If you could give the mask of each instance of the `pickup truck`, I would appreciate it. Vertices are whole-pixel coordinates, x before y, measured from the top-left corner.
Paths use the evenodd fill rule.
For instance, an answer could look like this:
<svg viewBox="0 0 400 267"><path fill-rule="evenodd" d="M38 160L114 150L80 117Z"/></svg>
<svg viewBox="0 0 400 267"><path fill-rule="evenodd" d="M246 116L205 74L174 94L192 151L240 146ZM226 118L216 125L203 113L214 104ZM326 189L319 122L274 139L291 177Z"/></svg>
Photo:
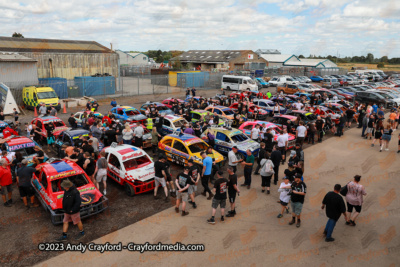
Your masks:
<svg viewBox="0 0 400 267"><path fill-rule="evenodd" d="M286 94L294 94L298 92L305 92L305 91L301 86L294 84L287 84L285 85L279 86L277 87L277 91L278 93L282 92Z"/></svg>

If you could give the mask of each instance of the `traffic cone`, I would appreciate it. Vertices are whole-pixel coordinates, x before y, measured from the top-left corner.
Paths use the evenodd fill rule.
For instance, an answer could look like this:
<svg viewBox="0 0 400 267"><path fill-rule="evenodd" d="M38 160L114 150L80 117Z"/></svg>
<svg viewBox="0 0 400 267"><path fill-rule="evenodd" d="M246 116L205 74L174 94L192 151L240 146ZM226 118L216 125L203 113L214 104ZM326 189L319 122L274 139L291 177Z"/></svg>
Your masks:
<svg viewBox="0 0 400 267"><path fill-rule="evenodd" d="M67 113L66 108L66 103L64 103L63 114L66 114Z"/></svg>
<svg viewBox="0 0 400 267"><path fill-rule="evenodd" d="M34 108L34 117L37 117L38 116L36 106Z"/></svg>

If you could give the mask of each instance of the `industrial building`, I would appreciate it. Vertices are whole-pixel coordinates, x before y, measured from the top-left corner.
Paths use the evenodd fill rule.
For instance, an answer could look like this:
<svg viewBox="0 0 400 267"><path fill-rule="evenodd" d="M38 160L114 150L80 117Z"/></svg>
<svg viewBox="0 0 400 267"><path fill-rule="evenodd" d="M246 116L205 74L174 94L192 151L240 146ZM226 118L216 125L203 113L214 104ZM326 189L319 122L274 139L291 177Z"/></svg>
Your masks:
<svg viewBox="0 0 400 267"><path fill-rule="evenodd" d="M294 55L284 54L260 54L260 56L268 62L268 67L301 67L324 68L338 68L336 64L330 60L328 59L310 59L300 58Z"/></svg>
<svg viewBox="0 0 400 267"><path fill-rule="evenodd" d="M119 55L120 61L120 65L123 66L140 66L147 65L149 64L149 60L148 56L142 53L134 53L126 52L119 50L114 51Z"/></svg>
<svg viewBox="0 0 400 267"><path fill-rule="evenodd" d="M79 41L67 40L45 39L0 37L0 52L16 53L20 55L37 61L37 74L38 78L51 78L56 77L65 78L69 80L79 76L91 76L97 74L102 74L107 73L115 77L119 76L118 54L110 49L94 41ZM21 80L25 77L21 76Z"/></svg>
<svg viewBox="0 0 400 267"><path fill-rule="evenodd" d="M172 63L179 61L182 65L199 70L226 69L230 71L237 70L248 70L263 69L267 66L267 61L261 57L251 50L191 50L184 53L179 56L173 58L169 61Z"/></svg>
<svg viewBox="0 0 400 267"><path fill-rule="evenodd" d="M37 60L13 53L0 53L0 82L12 87L19 87L22 82L22 86L26 84L36 84L38 81Z"/></svg>

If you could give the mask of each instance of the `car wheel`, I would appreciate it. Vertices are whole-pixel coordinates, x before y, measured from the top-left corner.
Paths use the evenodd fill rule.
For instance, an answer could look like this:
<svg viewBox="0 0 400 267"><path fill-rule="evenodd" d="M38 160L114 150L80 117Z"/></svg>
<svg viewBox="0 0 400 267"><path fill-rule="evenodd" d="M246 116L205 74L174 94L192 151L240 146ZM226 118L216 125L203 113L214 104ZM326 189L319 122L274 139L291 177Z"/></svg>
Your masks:
<svg viewBox="0 0 400 267"><path fill-rule="evenodd" d="M125 183L124 188L125 186L125 191L128 196L133 197L135 195L135 191L132 185L128 184L130 183Z"/></svg>
<svg viewBox="0 0 400 267"><path fill-rule="evenodd" d="M230 90L232 89L228 86L226 90Z"/></svg>

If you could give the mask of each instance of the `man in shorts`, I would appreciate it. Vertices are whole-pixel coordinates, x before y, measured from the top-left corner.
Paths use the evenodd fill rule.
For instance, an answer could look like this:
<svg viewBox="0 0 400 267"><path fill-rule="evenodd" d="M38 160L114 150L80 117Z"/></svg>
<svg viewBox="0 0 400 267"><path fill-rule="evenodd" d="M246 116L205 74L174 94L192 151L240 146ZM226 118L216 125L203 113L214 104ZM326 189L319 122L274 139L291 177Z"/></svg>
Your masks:
<svg viewBox="0 0 400 267"><path fill-rule="evenodd" d="M292 217L292 221L289 222L289 225L293 225L296 221L296 215L297 217L297 222L296 227L300 227L301 223L300 217L303 205L306 192L307 188L306 184L302 181L301 180L301 174L296 173L298 174L295 175L295 179L291 186L291 191L292 189L291 196Z"/></svg>
<svg viewBox="0 0 400 267"><path fill-rule="evenodd" d="M158 188L160 184L163 188L165 193L165 200L167 203L168 199L168 190L166 184L167 175L166 172L165 167L166 159L164 155L160 155L158 161L156 161L154 165L155 171L155 182L154 195L154 199L158 199L157 194Z"/></svg>
<svg viewBox="0 0 400 267"><path fill-rule="evenodd" d="M224 215L226 204L227 194L228 180L224 178L223 177L223 170L222 172L221 170L217 172L217 180L215 181L213 190L214 192L214 196L212 200L212 217L206 221L210 224L215 224L215 218L216 210L220 205L221 213L221 222L224 222Z"/></svg>
<svg viewBox="0 0 400 267"><path fill-rule="evenodd" d="M35 203L34 189L31 184L32 177L36 170L41 170L42 166L37 168L37 169L27 166L28 162L25 158L21 162L22 166L18 168L16 177L18 186L19 188L20 196L22 197L24 204L27 209L31 208L28 204L27 197L31 198L30 199L31 205L33 207L38 207L39 205Z"/></svg>
<svg viewBox="0 0 400 267"><path fill-rule="evenodd" d="M228 167L227 170L229 175L228 190L229 200L231 208L231 209L226 216L227 217L233 217L236 215L235 206L236 193L240 194L240 190L238 189L237 180L237 176L234 172L232 167Z"/></svg>
<svg viewBox="0 0 400 267"><path fill-rule="evenodd" d="M195 165L192 159L191 158L188 162L189 170L189 174L191 178L191 183L188 190L188 193L190 197L191 201L188 202L192 205L195 210L197 207L196 203L195 202L195 194L197 190L197 185L200 179L200 173L197 166Z"/></svg>
<svg viewBox="0 0 400 267"><path fill-rule="evenodd" d="M11 207L12 201L12 175L6 159L2 158L1 160L0 158L0 190L4 204L5 207ZM7 198L6 194L7 196L8 194L8 200Z"/></svg>
<svg viewBox="0 0 400 267"><path fill-rule="evenodd" d="M179 174L178 175L176 180L175 181L177 188L178 193L177 196L176 201L176 205L175 209L176 213L179 213L179 207L182 200L182 216L186 216L190 213L186 211L186 204L188 201L188 189L191 185L191 178L189 174L189 168L190 167L186 166L184 168L184 172Z"/></svg>
<svg viewBox="0 0 400 267"><path fill-rule="evenodd" d="M106 159L105 158L105 152L103 151L100 152L100 157L96 163L95 178L96 176L95 183L96 187L100 190L100 183L103 182L104 188L103 194L106 195L106 190L107 184L106 186L107 176L107 171L108 163Z"/></svg>
<svg viewBox="0 0 400 267"><path fill-rule="evenodd" d="M69 225L69 222L73 222L73 224L78 226L79 232L76 238L77 240L83 237L85 234L81 220L80 215L81 198L79 192L73 183L70 180L66 179L61 182L61 187L65 190L64 193L62 203L63 210L65 211L64 215L63 226L63 231L62 236L55 240L59 242L61 241L63 242L67 240L67 233Z"/></svg>

